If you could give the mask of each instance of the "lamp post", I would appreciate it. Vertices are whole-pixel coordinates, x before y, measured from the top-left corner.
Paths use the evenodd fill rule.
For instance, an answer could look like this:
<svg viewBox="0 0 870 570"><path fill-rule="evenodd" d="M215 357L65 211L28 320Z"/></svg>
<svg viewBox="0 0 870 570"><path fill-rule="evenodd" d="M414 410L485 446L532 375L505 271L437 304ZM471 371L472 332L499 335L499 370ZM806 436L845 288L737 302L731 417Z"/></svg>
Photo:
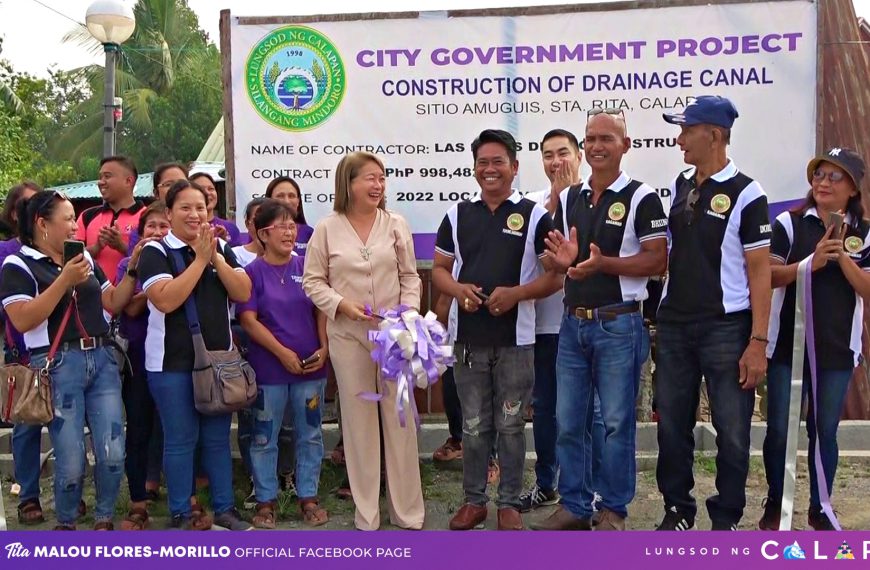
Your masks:
<svg viewBox="0 0 870 570"><path fill-rule="evenodd" d="M103 157L114 155L115 149L115 71L117 54L120 50L120 45L131 36L135 28L135 21L133 9L128 3L121 0L96 0L87 9L85 21L90 34L103 45L106 57L105 64L104 118Z"/></svg>

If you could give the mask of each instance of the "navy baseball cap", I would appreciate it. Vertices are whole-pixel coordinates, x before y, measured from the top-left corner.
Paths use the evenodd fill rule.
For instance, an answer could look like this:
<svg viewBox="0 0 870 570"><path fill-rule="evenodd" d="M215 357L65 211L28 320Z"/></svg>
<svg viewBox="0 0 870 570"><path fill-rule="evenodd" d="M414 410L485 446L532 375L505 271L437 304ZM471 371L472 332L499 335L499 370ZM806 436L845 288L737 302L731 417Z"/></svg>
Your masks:
<svg viewBox="0 0 870 570"><path fill-rule="evenodd" d="M728 98L712 95L704 95L696 98L684 108L683 113L663 113L664 120L669 123L688 126L700 124L708 124L730 129L739 114L733 103Z"/></svg>
<svg viewBox="0 0 870 570"><path fill-rule="evenodd" d="M824 153L814 158L808 163L807 170L807 179L811 184L813 180L813 174L818 167L823 162L828 162L842 168L851 179L856 189L860 190L861 184L865 174L865 164L862 158L855 150L845 147L833 147Z"/></svg>

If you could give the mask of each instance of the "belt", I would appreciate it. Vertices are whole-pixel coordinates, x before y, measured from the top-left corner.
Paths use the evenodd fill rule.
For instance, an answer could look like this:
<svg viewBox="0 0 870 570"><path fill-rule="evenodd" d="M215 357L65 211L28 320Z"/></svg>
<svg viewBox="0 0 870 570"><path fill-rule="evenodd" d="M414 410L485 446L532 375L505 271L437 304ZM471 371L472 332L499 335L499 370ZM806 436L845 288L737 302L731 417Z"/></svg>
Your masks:
<svg viewBox="0 0 870 570"><path fill-rule="evenodd" d="M578 306L568 306L569 313L582 320L592 320L607 321L616 319L618 315L633 313L640 311L640 302L631 302L628 303L609 305L593 308Z"/></svg>
<svg viewBox="0 0 870 570"><path fill-rule="evenodd" d="M87 340L81 338L76 341L61 342L58 348L58 352L62 352L74 350L83 351L89 351L101 346L109 346L111 341L106 337L91 337ZM49 352L51 346L45 346L36 348L30 350L31 357L33 356Z"/></svg>

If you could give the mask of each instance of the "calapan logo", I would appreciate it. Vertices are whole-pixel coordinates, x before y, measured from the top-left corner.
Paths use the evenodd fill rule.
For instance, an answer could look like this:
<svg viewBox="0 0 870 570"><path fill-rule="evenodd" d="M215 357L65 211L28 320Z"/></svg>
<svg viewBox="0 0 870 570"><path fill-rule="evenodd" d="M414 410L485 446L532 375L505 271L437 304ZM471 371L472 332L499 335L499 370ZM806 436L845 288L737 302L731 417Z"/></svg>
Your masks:
<svg viewBox="0 0 870 570"><path fill-rule="evenodd" d="M864 244L862 239L856 236L852 236L845 239L844 245L846 250L851 253L855 253L861 250Z"/></svg>
<svg viewBox="0 0 870 570"><path fill-rule="evenodd" d="M507 227L511 230L516 232L523 228L524 224L524 219L522 215L517 213L514 213L509 216L507 220Z"/></svg>
<svg viewBox="0 0 870 570"><path fill-rule="evenodd" d="M801 560L806 559L806 555L804 551L800 546L796 540L792 545L786 546L783 552L783 558L787 560Z"/></svg>
<svg viewBox="0 0 870 570"><path fill-rule="evenodd" d="M723 214L729 210L731 206L731 200L727 195L723 194L717 194L712 198L711 203L711 208L715 213Z"/></svg>
<svg viewBox="0 0 870 570"><path fill-rule="evenodd" d="M623 219L626 213L626 209L624 204L617 202L612 204L608 211L608 216L611 220L615 221L619 221Z"/></svg>
<svg viewBox="0 0 870 570"><path fill-rule="evenodd" d="M332 116L342 101L346 88L346 77L343 62L336 48L326 36L314 29L302 26L288 26L273 31L263 38L252 50L246 61L245 70L246 89L252 104L262 118L273 125L285 130L296 132L315 128Z"/></svg>

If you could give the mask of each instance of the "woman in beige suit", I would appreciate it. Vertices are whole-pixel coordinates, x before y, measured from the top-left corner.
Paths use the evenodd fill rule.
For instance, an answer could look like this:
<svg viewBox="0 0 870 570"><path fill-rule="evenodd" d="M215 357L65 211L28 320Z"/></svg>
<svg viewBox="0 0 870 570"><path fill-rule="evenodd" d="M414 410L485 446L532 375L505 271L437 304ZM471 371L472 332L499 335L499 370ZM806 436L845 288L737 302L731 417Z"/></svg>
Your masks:
<svg viewBox="0 0 870 570"><path fill-rule="evenodd" d="M303 282L304 291L329 319L327 329L330 354L338 383L347 468L356 507L355 526L362 530L376 530L379 526L380 454L379 419L376 403L358 398L359 392L382 392L377 366L370 357L371 345L366 335L378 323L365 313L367 304L377 311L401 304L420 308L421 282L417 273L412 237L405 219L385 209L385 173L383 164L374 154L355 152L344 157L336 168L334 212L318 223L308 245ZM399 424L395 405L396 385L386 381L380 413L386 463L387 497L391 524L408 529L421 529L424 521L424 506L418 460L417 435L411 420L404 429Z"/></svg>

